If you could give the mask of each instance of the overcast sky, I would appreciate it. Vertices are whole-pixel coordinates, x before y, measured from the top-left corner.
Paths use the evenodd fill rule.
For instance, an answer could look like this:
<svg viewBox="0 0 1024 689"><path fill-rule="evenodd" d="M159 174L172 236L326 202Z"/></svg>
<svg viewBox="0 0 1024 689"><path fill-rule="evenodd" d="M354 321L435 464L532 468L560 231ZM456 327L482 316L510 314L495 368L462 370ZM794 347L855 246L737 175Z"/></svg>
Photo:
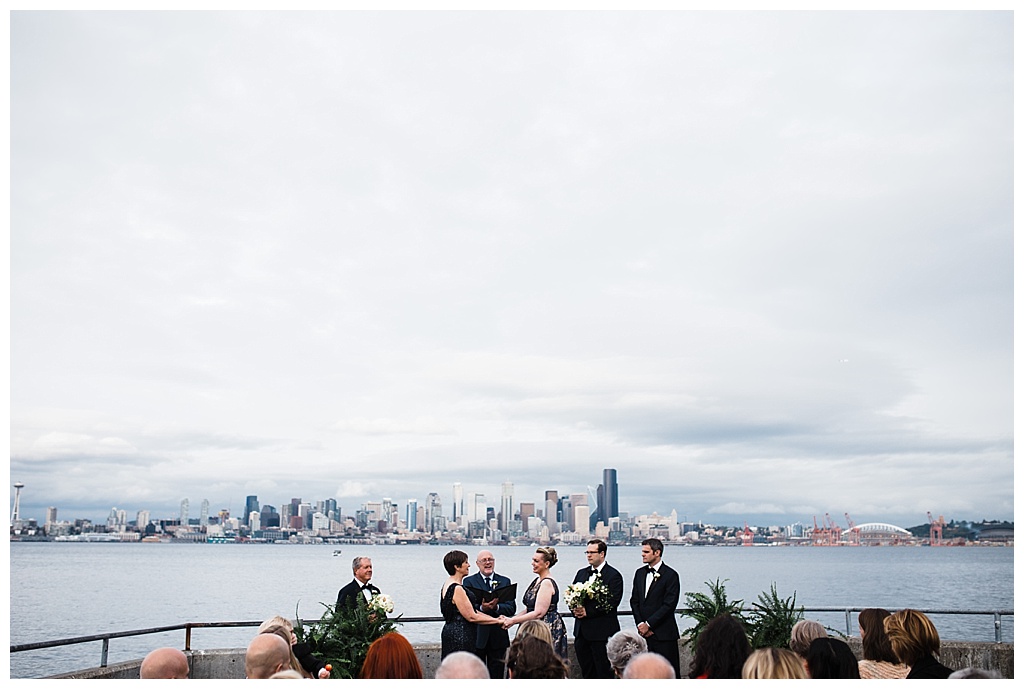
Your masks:
<svg viewBox="0 0 1024 689"><path fill-rule="evenodd" d="M111 507L175 517L182 497L241 515L248 493L270 504L335 497L348 513L367 500L424 498L433 490L449 505L454 481L498 504L501 481L514 481L516 502L542 502L544 489L581 493L617 467L621 510L729 524L810 523L813 516L915 525L941 513L948 519L1013 518L1012 17L1011 13L20 13L11 16L11 482L23 481L22 515L105 518Z"/></svg>

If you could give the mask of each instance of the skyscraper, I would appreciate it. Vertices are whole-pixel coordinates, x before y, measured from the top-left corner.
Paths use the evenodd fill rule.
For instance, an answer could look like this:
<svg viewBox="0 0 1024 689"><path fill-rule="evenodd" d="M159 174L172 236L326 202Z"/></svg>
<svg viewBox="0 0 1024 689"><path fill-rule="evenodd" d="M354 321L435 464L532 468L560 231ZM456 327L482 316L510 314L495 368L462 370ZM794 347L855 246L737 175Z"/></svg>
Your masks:
<svg viewBox="0 0 1024 689"><path fill-rule="evenodd" d="M253 512L260 513L260 508L257 496L255 495L246 496L245 509L244 515L245 513L247 520L249 515Z"/></svg>
<svg viewBox="0 0 1024 689"><path fill-rule="evenodd" d="M182 527L187 527L189 524L189 502L188 498L183 498L180 504L180 515L179 522Z"/></svg>
<svg viewBox="0 0 1024 689"><path fill-rule="evenodd" d="M406 517L406 528L410 531L417 531L417 518L418 504L416 499L409 499L407 502Z"/></svg>
<svg viewBox="0 0 1024 689"><path fill-rule="evenodd" d="M462 518L465 513L465 508L462 484L460 483L453 483L453 521L457 522L461 524Z"/></svg>
<svg viewBox="0 0 1024 689"><path fill-rule="evenodd" d="M514 498L514 483L507 481L502 483L500 512L499 523L499 529L503 532L509 531L509 524L515 517L513 510Z"/></svg>
<svg viewBox="0 0 1024 689"><path fill-rule="evenodd" d="M604 469L603 476L603 492L601 508L603 519L607 525L610 519L619 516L617 474L617 469Z"/></svg>

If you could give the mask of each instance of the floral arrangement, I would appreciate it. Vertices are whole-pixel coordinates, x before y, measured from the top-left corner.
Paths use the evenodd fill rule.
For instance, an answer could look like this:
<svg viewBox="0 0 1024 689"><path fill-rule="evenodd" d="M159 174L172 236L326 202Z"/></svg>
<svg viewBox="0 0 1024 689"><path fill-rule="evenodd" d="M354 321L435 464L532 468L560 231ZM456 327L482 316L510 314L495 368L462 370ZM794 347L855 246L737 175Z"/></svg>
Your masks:
<svg viewBox="0 0 1024 689"><path fill-rule="evenodd" d="M394 611L394 603L391 597L386 594L377 594L372 597L368 603L368 606L371 612L389 614Z"/></svg>
<svg viewBox="0 0 1024 689"><path fill-rule="evenodd" d="M592 574L587 581L572 584L565 589L564 594L566 604L570 609L582 606L588 602L592 602L600 610L607 612L611 611L610 591L606 583L596 574Z"/></svg>

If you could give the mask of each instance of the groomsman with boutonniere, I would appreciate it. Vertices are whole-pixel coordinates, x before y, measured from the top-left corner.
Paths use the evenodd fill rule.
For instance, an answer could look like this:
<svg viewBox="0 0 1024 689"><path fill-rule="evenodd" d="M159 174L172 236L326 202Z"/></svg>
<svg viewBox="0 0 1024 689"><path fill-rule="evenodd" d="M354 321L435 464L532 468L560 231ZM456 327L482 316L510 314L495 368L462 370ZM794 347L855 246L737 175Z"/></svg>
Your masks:
<svg viewBox="0 0 1024 689"><path fill-rule="evenodd" d="M678 638L680 637L676 620L676 610L680 595L680 581L678 573L662 561L664 546L660 539L650 538L643 541L641 553L644 566L638 569L634 576L630 605L638 632L646 639L649 651L664 656L674 668L676 677L680 677Z"/></svg>
<svg viewBox="0 0 1024 689"><path fill-rule="evenodd" d="M359 556L352 561L353 581L350 582L339 591L336 608L339 612L345 607L354 608L359 597L363 597L363 602L368 604L374 595L380 594L380 589L369 582L372 576L372 563L370 558Z"/></svg>
<svg viewBox="0 0 1024 689"><path fill-rule="evenodd" d="M588 566L578 571L572 585L566 593L567 605L571 596L576 604L570 608L575 617L574 632L574 648L584 679L614 679L615 675L610 665L606 650L607 640L621 629L616 612L623 596L624 582L620 572L606 562L607 544L599 539L592 539L587 543L586 552Z"/></svg>
<svg viewBox="0 0 1024 689"><path fill-rule="evenodd" d="M469 591L476 610L494 617L504 616L513 617L516 611L515 599L501 602L496 598L490 601L482 602L472 594L472 590L496 591L513 585L510 579L495 572L495 559L491 551L483 550L478 553L476 561L478 572L464 579L463 585ZM507 630L503 629L501 625L482 625L477 625L476 655L486 662L491 679L502 679L504 675L504 659L510 644Z"/></svg>

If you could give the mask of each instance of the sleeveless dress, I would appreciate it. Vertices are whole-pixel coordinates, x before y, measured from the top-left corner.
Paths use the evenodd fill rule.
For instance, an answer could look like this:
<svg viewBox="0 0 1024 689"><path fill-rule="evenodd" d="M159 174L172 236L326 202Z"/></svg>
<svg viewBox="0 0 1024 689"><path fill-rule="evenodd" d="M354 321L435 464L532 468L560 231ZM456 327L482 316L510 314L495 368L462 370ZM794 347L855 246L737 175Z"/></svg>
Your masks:
<svg viewBox="0 0 1024 689"><path fill-rule="evenodd" d="M559 597L557 584L553 579L547 578L555 589L547 611L542 619L549 627L552 635L554 650L562 659L568 661L568 645L566 628L562 619L558 614L557 609ZM529 612L534 612L538 593L542 579L536 578L524 594L523 602Z"/></svg>
<svg viewBox="0 0 1024 689"><path fill-rule="evenodd" d="M453 652L462 651L475 652L477 633L477 628L475 624L468 621L462 616L454 602L455 589L462 584L451 584L440 600L440 609L445 622L441 632L442 658Z"/></svg>

